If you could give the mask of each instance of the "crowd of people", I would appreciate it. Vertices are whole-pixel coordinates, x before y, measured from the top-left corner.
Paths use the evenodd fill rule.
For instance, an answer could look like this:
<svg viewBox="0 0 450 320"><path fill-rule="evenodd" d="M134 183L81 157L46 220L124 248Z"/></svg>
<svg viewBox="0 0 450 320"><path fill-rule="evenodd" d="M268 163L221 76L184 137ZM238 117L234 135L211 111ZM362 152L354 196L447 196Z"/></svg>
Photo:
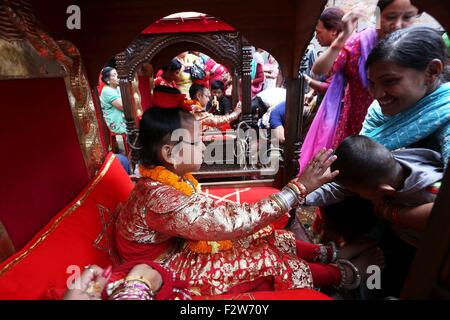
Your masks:
<svg viewBox="0 0 450 320"><path fill-rule="evenodd" d="M194 127L224 129L241 114L240 103L233 108L227 96L231 78L227 69L204 54L183 52L161 68L154 82L152 106L143 113L139 127L140 156L139 171L141 176L128 200L119 210L116 225L116 247L126 265L110 270L91 265L83 274L83 290L69 290L66 299L188 299L193 295L213 295L261 290L280 290L302 288L333 287L351 290L358 289L367 277L367 267L376 264L383 272L381 296L398 295L429 217L450 155L450 98L448 37L431 28L412 26L419 12L409 0L379 0L380 26L355 32L361 12L356 9L346 13L341 8L329 7L321 14L316 29L316 38L321 45L329 48L312 64L310 75L303 75L310 90L305 97L307 129L300 160L300 174L280 191L253 204L217 203L200 192L197 180L190 174L199 170L205 149L201 135ZM286 90L277 87L278 65L272 56L265 57L255 48L252 66L252 109L257 118L259 127L277 129L276 137L283 143ZM273 224L290 210L306 206L320 207L315 227L324 244L314 244L296 240L292 232L275 228ZM122 133L123 108L115 68L105 68L102 72L101 102L106 122L111 131ZM190 133L177 143L168 139L178 128Z"/></svg>
<svg viewBox="0 0 450 320"><path fill-rule="evenodd" d="M179 54L166 64L154 75L149 76L153 78L151 87L145 89L152 92L155 87L164 86L176 89L186 96L186 100L194 100L196 106L195 110L209 113L206 117L213 115L223 116L232 115L227 117L217 118L210 127L218 128L224 130L231 128L230 124L239 116L240 111L234 109L231 103L232 77L227 67L217 62L209 56L200 52L186 52ZM104 118L110 132L117 134L126 134L125 121L118 80L117 73L114 67L108 66L103 69L100 78L102 82L99 86L100 101ZM263 91L281 86L278 82L279 76L279 66L274 57L261 49L254 49L253 55L251 79L252 83L252 98Z"/></svg>

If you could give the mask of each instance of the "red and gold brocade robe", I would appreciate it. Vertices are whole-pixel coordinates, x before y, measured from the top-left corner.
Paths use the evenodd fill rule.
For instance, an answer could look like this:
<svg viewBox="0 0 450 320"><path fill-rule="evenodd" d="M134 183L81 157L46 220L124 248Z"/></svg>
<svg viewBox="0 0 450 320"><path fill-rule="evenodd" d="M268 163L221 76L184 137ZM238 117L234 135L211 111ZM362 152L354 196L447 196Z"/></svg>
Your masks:
<svg viewBox="0 0 450 320"><path fill-rule="evenodd" d="M149 259L160 262L164 266L174 272L180 280L189 280L193 294L214 295L230 292L234 293L247 291L253 288L252 284L267 280L271 283L270 288L277 290L300 288L312 288L312 277L308 265L296 255L295 239L292 233L285 230L272 230L268 225L286 214L270 197L253 204L242 204L227 202L218 204L204 194L196 193L187 197L175 188L147 179L140 179L126 203L120 208L116 228L116 239L118 251L126 261ZM226 240L234 240L232 249L216 253L202 254L190 251L185 244L185 239L213 241Z"/></svg>

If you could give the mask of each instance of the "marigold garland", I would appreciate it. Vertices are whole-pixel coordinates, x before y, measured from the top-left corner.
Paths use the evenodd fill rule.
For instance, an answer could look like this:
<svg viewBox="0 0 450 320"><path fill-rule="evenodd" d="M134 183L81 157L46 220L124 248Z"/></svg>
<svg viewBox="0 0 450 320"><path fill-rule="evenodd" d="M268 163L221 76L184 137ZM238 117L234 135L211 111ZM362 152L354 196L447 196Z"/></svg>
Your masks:
<svg viewBox="0 0 450 320"><path fill-rule="evenodd" d="M142 177L149 178L160 183L171 186L178 190L185 195L189 196L198 191L199 185L198 181L189 173L185 174L182 178L162 166L156 166L152 168L147 168L141 165L139 167L139 171ZM192 251L203 254L211 253L213 254L222 251L231 249L233 245L232 241L227 240L223 241L194 241L188 240L188 248ZM192 186L186 182L187 181L191 182Z"/></svg>
<svg viewBox="0 0 450 320"><path fill-rule="evenodd" d="M199 101L195 100L185 100L184 103L192 108L192 111L195 112L202 111L203 109L203 108Z"/></svg>

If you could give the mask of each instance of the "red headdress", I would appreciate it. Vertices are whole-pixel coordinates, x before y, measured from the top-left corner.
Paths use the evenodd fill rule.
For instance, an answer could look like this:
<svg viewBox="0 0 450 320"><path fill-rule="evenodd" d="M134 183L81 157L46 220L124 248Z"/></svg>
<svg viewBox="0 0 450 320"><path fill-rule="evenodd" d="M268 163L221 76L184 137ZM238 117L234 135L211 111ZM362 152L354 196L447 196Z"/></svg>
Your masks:
<svg viewBox="0 0 450 320"><path fill-rule="evenodd" d="M188 104L185 103L185 94L173 93L162 92L154 91L153 96L153 101L152 106L157 107L170 109L173 108L180 108L188 111L192 111L192 107Z"/></svg>

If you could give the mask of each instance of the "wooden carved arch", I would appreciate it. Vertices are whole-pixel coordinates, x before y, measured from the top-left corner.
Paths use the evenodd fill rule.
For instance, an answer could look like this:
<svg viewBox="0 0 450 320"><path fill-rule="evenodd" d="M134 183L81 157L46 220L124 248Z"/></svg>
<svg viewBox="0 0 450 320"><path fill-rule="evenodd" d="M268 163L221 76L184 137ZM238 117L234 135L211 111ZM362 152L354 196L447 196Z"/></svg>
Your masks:
<svg viewBox="0 0 450 320"><path fill-rule="evenodd" d="M135 144L138 130L134 113L135 108L131 84L138 66L147 61L151 61L158 53L169 47L178 43L193 43L201 46L208 50L221 59L229 61L233 69L231 72L233 77L233 106L238 100L239 76L242 80L242 119L246 121L251 121L251 65L252 57L251 48L246 39L241 36L238 32L216 32L212 33L203 33L163 34L141 35L130 44L126 50L116 55L116 66L120 83L120 87L127 129L127 139L132 151L131 154L131 161L133 165L137 163L137 158Z"/></svg>
<svg viewBox="0 0 450 320"><path fill-rule="evenodd" d="M177 43L188 42L197 44L209 50L219 57L230 62L239 75L241 73L242 55L241 57L242 39L238 32L224 32L222 33L188 34L158 35L142 35L135 39L131 44L124 52L120 53L116 56L117 69L119 78L128 78L128 80L132 80L137 67L146 61L151 61L156 54L168 47Z"/></svg>

